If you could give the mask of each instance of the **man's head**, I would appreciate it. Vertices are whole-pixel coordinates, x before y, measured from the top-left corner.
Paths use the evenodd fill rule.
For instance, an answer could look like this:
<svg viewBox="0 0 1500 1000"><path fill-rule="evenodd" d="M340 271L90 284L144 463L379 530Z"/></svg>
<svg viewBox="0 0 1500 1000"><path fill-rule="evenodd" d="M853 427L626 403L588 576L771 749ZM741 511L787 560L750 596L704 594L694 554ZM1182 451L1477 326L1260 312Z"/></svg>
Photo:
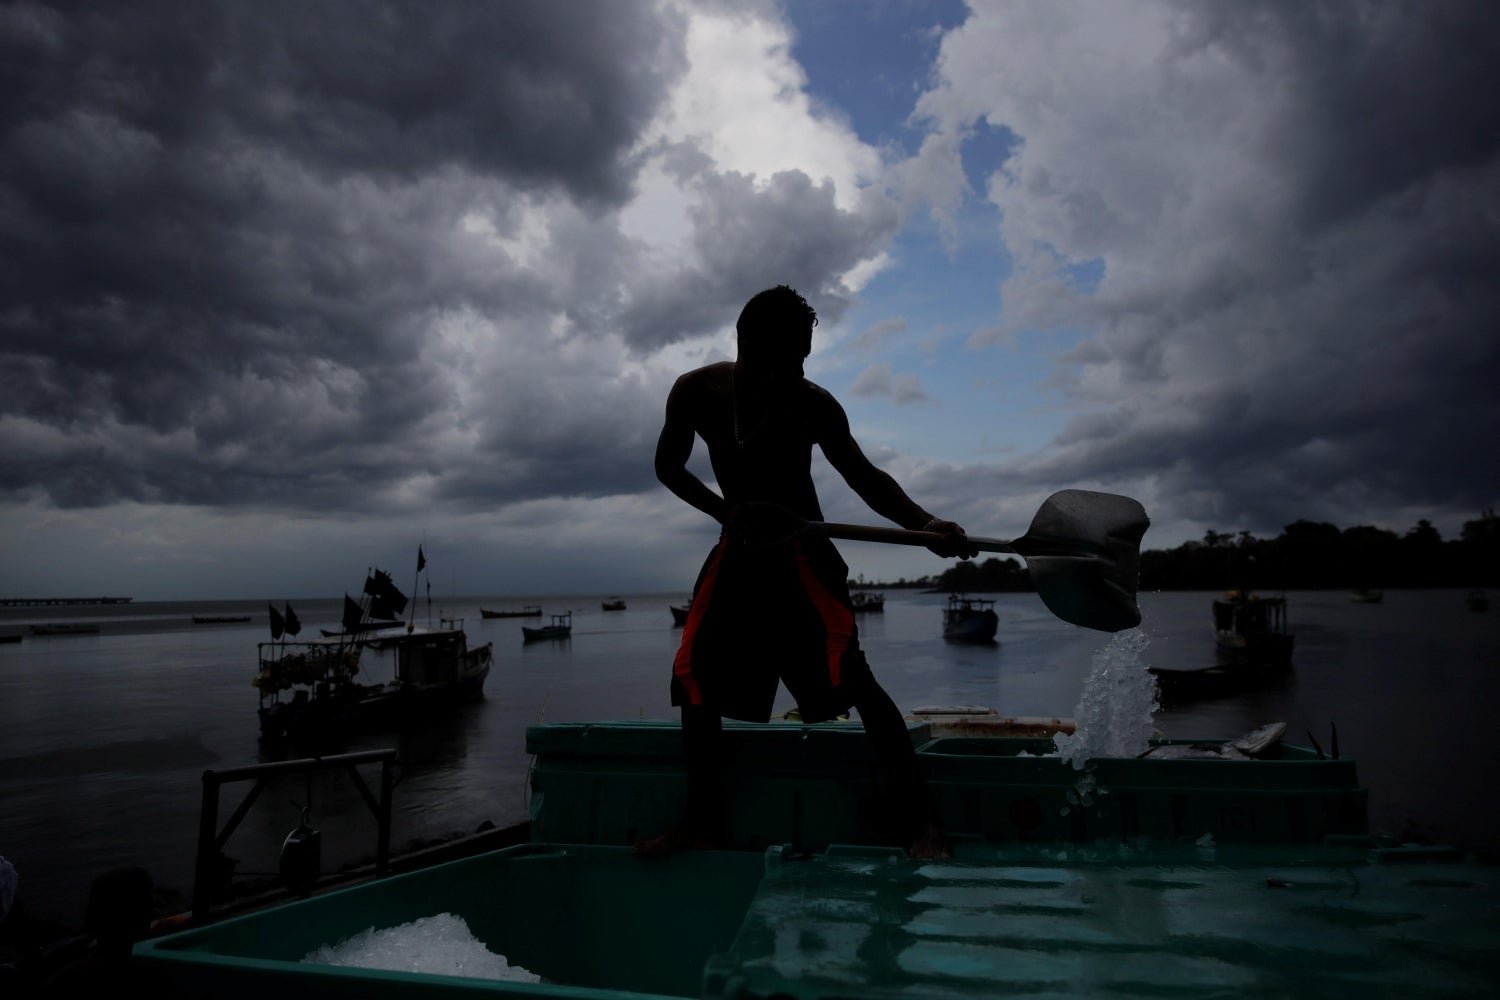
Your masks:
<svg viewBox="0 0 1500 1000"><path fill-rule="evenodd" d="M739 357L757 368L771 370L795 370L800 378L802 361L810 353L812 331L818 322L815 310L799 293L784 284L755 294L745 305L736 323Z"/></svg>

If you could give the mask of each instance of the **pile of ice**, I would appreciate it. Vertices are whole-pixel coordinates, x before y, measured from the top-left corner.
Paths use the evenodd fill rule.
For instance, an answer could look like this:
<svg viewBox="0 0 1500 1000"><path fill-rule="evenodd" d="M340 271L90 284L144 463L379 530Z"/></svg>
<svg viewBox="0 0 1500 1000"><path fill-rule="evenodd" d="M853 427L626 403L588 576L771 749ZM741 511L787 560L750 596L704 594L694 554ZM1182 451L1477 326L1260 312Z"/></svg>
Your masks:
<svg viewBox="0 0 1500 1000"><path fill-rule="evenodd" d="M305 963L540 983L539 976L521 967L511 965L503 955L492 952L474 936L462 918L450 913L442 913L383 929L369 928L334 945L322 945L302 958Z"/></svg>
<svg viewBox="0 0 1500 1000"><path fill-rule="evenodd" d="M1147 750L1154 730L1154 714L1159 708L1157 680L1150 672L1142 655L1150 640L1139 628L1116 633L1106 645L1095 652L1083 692L1074 712L1075 730L1073 734L1059 733L1053 738L1059 755L1083 774L1067 796L1069 803L1086 807L1093 803L1094 777L1088 762L1099 757L1135 757Z"/></svg>

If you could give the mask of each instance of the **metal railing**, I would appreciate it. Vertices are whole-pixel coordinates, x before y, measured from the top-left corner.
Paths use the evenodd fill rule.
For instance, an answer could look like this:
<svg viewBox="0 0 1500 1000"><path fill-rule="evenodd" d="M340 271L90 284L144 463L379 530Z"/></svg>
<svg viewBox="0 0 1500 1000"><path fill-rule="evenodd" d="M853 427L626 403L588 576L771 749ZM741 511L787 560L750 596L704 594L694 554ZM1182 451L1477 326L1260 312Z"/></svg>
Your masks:
<svg viewBox="0 0 1500 1000"><path fill-rule="evenodd" d="M196 922L206 918L211 902L211 887L215 882L214 873L224 845L247 814L270 778L336 768L344 769L377 821L376 877L384 877L389 867L392 785L392 767L396 758L396 749L389 748L331 756L306 758L220 770L206 770L203 774L203 791L192 899L192 918ZM225 784L249 780L255 782L222 829L218 828L220 789ZM379 798L373 795L358 769L359 764L381 764Z"/></svg>

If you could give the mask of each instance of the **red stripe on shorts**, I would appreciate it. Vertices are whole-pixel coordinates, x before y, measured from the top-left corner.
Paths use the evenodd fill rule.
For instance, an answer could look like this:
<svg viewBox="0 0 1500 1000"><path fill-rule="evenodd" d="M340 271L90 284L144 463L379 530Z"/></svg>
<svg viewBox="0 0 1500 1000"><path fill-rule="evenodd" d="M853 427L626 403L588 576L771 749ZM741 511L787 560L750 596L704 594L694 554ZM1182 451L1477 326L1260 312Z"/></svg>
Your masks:
<svg viewBox="0 0 1500 1000"><path fill-rule="evenodd" d="M825 630L825 648L831 685L836 687L840 681L840 667L842 655L848 647L854 634L854 620L852 612L841 603L820 581L807 559L800 540L794 543L796 565L804 589L816 608L823 622Z"/></svg>
<svg viewBox="0 0 1500 1000"><path fill-rule="evenodd" d="M711 601L725 543L722 538L714 549L712 557L692 602L684 628L683 637L673 663L674 675L682 685L692 706L700 706L704 704L701 693L692 672L692 650L697 631Z"/></svg>

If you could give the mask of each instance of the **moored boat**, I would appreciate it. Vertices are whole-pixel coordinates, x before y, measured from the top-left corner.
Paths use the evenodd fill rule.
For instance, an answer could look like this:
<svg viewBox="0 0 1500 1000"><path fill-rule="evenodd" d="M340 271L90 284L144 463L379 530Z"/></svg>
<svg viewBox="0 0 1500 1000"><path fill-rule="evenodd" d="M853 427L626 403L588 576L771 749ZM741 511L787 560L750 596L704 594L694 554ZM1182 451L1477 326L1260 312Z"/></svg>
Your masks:
<svg viewBox="0 0 1500 1000"><path fill-rule="evenodd" d="M626 604L625 599L615 596L602 602L601 607L603 611L617 611L626 609Z"/></svg>
<svg viewBox="0 0 1500 1000"><path fill-rule="evenodd" d="M984 643L994 642L998 626L998 616L994 609L995 601L991 599L971 598L964 595L951 594L943 614L943 637L949 641Z"/></svg>
<svg viewBox="0 0 1500 1000"><path fill-rule="evenodd" d="M551 615L550 623L544 626L534 627L522 626L523 642L569 638L571 633L571 610Z"/></svg>
<svg viewBox="0 0 1500 1000"><path fill-rule="evenodd" d="M669 610L672 616L674 626L681 626L685 625L690 611L691 606L690 602L678 605L676 604L669 605Z"/></svg>
<svg viewBox="0 0 1500 1000"><path fill-rule="evenodd" d="M392 654L390 678L373 678L373 659L365 642L339 639L260 643L260 669L253 681L260 692L260 728L262 740L301 743L401 725L433 711L480 699L493 660L493 642L470 648L461 620L441 619L438 628L416 626L410 631L380 637L381 647Z"/></svg>
<svg viewBox="0 0 1500 1000"><path fill-rule="evenodd" d="M260 733L263 741L299 745L335 740L352 733L395 727L432 712L480 699L493 660L493 642L470 648L462 619L439 617L437 627L402 623L398 618L409 602L385 571L376 569L366 580L361 603L346 595L342 631L315 641L289 641L302 627L288 603L285 615L270 607L272 641L258 644L258 669L252 683L260 692ZM382 660L387 651L391 657L389 678L374 676L374 661ZM419 548L418 573L426 566L425 556Z"/></svg>
<svg viewBox="0 0 1500 1000"><path fill-rule="evenodd" d="M1489 605L1489 600L1487 594L1482 589L1474 589L1469 592L1466 598L1467 606L1470 611L1480 612L1488 610Z"/></svg>
<svg viewBox="0 0 1500 1000"><path fill-rule="evenodd" d="M251 615L192 615L193 624L218 624L245 623L251 621Z"/></svg>
<svg viewBox="0 0 1500 1000"><path fill-rule="evenodd" d="M852 609L857 613L868 612L872 613L883 612L885 597L883 593L864 590L857 590L850 593Z"/></svg>
<svg viewBox="0 0 1500 1000"><path fill-rule="evenodd" d="M486 619L493 619L517 617L540 617L543 611L539 605L524 605L520 610L495 610L480 608L481 618Z"/></svg>
<svg viewBox="0 0 1500 1000"><path fill-rule="evenodd" d="M1382 590L1367 588L1359 588L1350 592L1350 600L1355 603L1378 604L1383 602L1384 594Z"/></svg>
<svg viewBox="0 0 1500 1000"><path fill-rule="evenodd" d="M1216 647L1222 659L1232 666L1274 665L1289 663L1294 647L1294 637L1287 627L1287 605L1284 597L1261 597L1244 590L1233 590L1213 602L1213 622Z"/></svg>

